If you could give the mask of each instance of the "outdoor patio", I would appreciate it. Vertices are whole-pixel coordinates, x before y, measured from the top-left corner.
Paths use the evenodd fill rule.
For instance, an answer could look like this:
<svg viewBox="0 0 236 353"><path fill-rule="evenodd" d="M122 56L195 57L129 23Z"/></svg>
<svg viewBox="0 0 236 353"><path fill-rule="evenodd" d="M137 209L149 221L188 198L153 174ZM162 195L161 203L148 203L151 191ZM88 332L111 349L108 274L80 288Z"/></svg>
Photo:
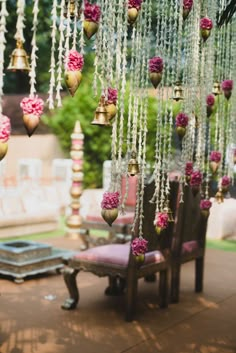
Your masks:
<svg viewBox="0 0 236 353"><path fill-rule="evenodd" d="M205 271L205 282L203 294L194 294L193 289L193 263L184 265L181 281L181 299L179 304L170 304L168 309L160 309L157 305L157 283L146 283L140 279L137 316L135 321L128 323L124 321L124 297L107 297L103 294L108 282L105 278L99 278L90 274L82 273L78 275L81 299L77 309L69 312L61 310L60 306L68 294L61 275L50 274L27 280L20 286L7 279L1 279L0 314L0 353L7 353L75 353L79 352L86 353L119 353L123 352L140 353L164 352L173 353L236 353L235 323L236 319L236 284L235 280L236 262L236 252L211 249L207 249ZM63 237L40 240L56 246L74 250L79 249L80 241Z"/></svg>

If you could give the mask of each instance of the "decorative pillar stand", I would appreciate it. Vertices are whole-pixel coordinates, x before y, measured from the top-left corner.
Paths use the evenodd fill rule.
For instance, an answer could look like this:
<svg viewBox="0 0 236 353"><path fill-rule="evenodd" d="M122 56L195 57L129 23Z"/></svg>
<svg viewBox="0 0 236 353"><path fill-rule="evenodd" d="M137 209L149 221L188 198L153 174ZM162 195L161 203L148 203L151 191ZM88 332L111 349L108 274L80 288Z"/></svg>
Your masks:
<svg viewBox="0 0 236 353"><path fill-rule="evenodd" d="M80 122L76 121L73 133L72 132L71 139L72 143L70 155L73 162L72 165L72 185L70 189L71 201L70 207L71 209L71 214L67 217L66 222L66 235L74 239L78 239L80 233L80 229L82 222L81 217L79 213L80 207L80 198L82 194L82 190L83 174L82 170L83 168L83 146L84 136L82 133Z"/></svg>

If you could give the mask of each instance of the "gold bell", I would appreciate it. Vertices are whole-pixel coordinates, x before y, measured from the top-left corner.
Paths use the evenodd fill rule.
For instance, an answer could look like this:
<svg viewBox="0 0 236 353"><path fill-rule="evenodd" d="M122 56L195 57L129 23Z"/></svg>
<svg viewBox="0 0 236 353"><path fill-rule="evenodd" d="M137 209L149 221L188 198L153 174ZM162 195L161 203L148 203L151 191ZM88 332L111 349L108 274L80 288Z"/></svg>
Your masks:
<svg viewBox="0 0 236 353"><path fill-rule="evenodd" d="M183 91L183 87L182 89L181 81L180 83L179 81L175 83L174 90L173 100L177 101L182 100L184 100Z"/></svg>
<svg viewBox="0 0 236 353"><path fill-rule="evenodd" d="M64 15L65 18L67 18L68 8L69 6L69 11L70 17L72 20L75 16L75 12L76 8L75 4L75 0L67 0L66 3ZM77 14L77 18L78 16L80 14Z"/></svg>
<svg viewBox="0 0 236 353"><path fill-rule="evenodd" d="M173 214L171 208L169 206L169 201L168 199L164 208L163 207L163 212L167 213L168 217L168 222L174 222Z"/></svg>
<svg viewBox="0 0 236 353"><path fill-rule="evenodd" d="M219 82L215 82L213 85L212 93L216 96L221 94L221 90L220 83Z"/></svg>
<svg viewBox="0 0 236 353"><path fill-rule="evenodd" d="M7 70L15 72L17 70L26 71L26 72L30 71L30 65L29 67L28 57L26 52L23 48L23 43L21 40L17 40L16 45L16 49L14 49L10 57L11 57L10 63L7 69Z"/></svg>
<svg viewBox="0 0 236 353"><path fill-rule="evenodd" d="M131 159L129 160L128 167L128 172L130 176L134 176L138 174L139 172L139 165L136 159L136 152L132 151L131 154Z"/></svg>
<svg viewBox="0 0 236 353"><path fill-rule="evenodd" d="M217 203L220 204L224 202L224 196L221 189L219 189L216 194L215 197Z"/></svg>
<svg viewBox="0 0 236 353"><path fill-rule="evenodd" d="M95 112L95 116L93 121L91 123L92 125L107 126L111 126L109 120L109 115L106 108L105 103L105 97L102 96L100 100L99 104Z"/></svg>

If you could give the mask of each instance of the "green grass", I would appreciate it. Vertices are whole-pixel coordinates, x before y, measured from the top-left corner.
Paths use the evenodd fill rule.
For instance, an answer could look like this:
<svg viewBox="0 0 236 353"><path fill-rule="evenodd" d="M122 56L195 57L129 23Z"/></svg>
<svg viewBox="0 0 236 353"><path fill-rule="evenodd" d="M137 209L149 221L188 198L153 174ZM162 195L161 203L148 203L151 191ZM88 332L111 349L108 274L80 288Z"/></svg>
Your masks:
<svg viewBox="0 0 236 353"><path fill-rule="evenodd" d="M236 241L234 240L216 240L208 239L207 242L207 248L213 249L217 249L225 251L236 251Z"/></svg>

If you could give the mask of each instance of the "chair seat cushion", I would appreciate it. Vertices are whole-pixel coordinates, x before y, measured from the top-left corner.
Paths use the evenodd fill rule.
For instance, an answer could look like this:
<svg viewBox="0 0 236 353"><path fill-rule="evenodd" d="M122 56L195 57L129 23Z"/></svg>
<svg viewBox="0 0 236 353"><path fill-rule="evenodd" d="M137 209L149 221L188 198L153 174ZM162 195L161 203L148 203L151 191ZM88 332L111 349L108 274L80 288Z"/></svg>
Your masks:
<svg viewBox="0 0 236 353"><path fill-rule="evenodd" d="M127 267L129 258L130 246L130 242L125 244L110 244L102 246L95 247L81 252L74 256L73 261L83 262L87 262L101 264L107 264L110 266L114 265L115 266L123 267ZM145 258L144 265L155 263L159 263L165 260L163 255L158 251L152 251L145 254Z"/></svg>
<svg viewBox="0 0 236 353"><path fill-rule="evenodd" d="M115 220L114 224L124 225L128 224L132 224L133 222L134 216L134 212L128 212L123 215L119 215L117 219ZM100 213L95 213L97 214L93 214L87 215L87 217L85 219L86 221L103 223L105 222Z"/></svg>
<svg viewBox="0 0 236 353"><path fill-rule="evenodd" d="M190 254L195 251L199 249L198 242L194 240L190 241L188 241L183 243L182 248L182 255Z"/></svg>

